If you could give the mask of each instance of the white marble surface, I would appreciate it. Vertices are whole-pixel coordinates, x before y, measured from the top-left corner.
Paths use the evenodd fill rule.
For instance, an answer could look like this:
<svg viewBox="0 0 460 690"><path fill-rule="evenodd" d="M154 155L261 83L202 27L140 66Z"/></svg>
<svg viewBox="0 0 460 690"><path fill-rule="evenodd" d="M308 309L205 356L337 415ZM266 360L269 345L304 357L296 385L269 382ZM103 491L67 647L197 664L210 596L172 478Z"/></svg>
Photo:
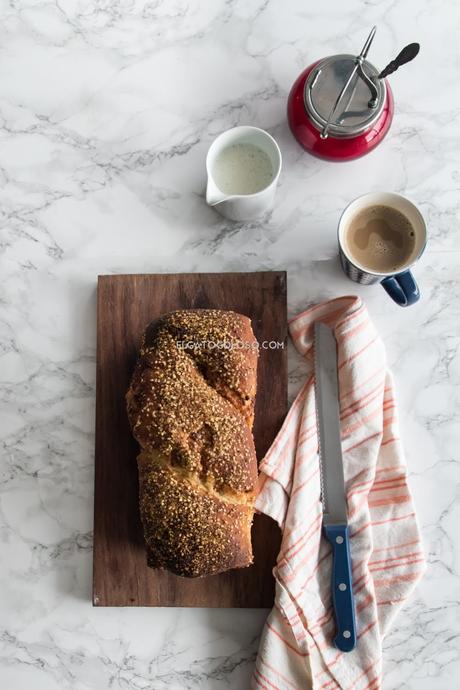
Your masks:
<svg viewBox="0 0 460 690"><path fill-rule="evenodd" d="M90 602L95 370L95 286L97 273L287 269L291 314L310 302L354 291L336 264L335 228L341 209L352 198L371 189L403 192L421 206L429 226L429 248L416 270L423 294L422 302L406 311L394 306L380 288L358 288L383 335L398 384L404 440L429 566L425 579L397 622L386 645L384 690L450 690L460 675L458 492L460 373L459 334L460 91L458 87L460 6L456 0L278 1L274 0L99 0L1 1L0 77L1 277L1 425L2 447L0 510L0 686L5 690L246 689L265 611L93 609ZM379 24L371 60L381 66L406 43L418 39L423 46L418 59L392 78L397 107L392 131L382 145L365 159L342 165L321 162L302 152L288 132L285 119L286 95L299 70L320 56L359 49L372 24ZM204 159L208 145L220 131L237 124L254 124L268 129L279 141L285 161L275 211L258 223L234 225L204 206ZM292 365L293 392L301 372Z"/></svg>

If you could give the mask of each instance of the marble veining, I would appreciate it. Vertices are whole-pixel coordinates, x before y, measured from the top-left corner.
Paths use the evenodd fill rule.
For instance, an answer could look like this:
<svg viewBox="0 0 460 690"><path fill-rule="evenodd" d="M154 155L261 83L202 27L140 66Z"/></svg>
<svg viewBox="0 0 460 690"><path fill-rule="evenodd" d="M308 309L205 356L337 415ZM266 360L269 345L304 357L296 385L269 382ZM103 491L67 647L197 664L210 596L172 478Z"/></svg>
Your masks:
<svg viewBox="0 0 460 690"><path fill-rule="evenodd" d="M460 396L460 297L458 228L460 219L460 92L458 88L460 7L456 1L400 0L306 3L301 0L150 0L57 0L13 0L1 2L0 89L0 233L1 252L0 347L2 461L0 480L0 685L7 690L161 690L247 688L266 611L92 609L90 597L91 566L95 372L95 289L97 273L288 269L289 313L326 298L357 291L365 300L387 346L388 359L396 377L403 437L429 565L424 579L385 642L385 690L446 690L454 685L460 672L458 447ZM394 123L384 143L365 159L337 166L307 156L291 137L284 118L288 90L301 69L320 56L358 50L374 22L379 27L370 60L381 67L406 43L417 39L423 47L416 61L391 77L397 106ZM380 288L355 287L339 272L334 231L343 206L355 196L374 189L406 193L424 212L429 230L429 247L416 269L424 299L406 311L394 306ZM225 220L204 205L205 154L215 135L236 124L252 124L269 129L281 146L284 163L275 209L259 221L243 224ZM291 398L301 383L305 368L290 350Z"/></svg>

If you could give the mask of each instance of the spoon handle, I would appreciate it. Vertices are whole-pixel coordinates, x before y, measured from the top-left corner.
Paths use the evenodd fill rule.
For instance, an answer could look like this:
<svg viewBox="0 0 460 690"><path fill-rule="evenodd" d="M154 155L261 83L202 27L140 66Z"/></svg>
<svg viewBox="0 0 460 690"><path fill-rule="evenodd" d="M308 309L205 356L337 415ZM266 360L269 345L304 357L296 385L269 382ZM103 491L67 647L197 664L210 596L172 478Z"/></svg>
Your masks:
<svg viewBox="0 0 460 690"><path fill-rule="evenodd" d="M382 79L388 76L397 70L401 66L409 62L414 59L417 55L420 49L419 43L411 43L403 48L396 58L393 60L382 70L378 76L379 79Z"/></svg>

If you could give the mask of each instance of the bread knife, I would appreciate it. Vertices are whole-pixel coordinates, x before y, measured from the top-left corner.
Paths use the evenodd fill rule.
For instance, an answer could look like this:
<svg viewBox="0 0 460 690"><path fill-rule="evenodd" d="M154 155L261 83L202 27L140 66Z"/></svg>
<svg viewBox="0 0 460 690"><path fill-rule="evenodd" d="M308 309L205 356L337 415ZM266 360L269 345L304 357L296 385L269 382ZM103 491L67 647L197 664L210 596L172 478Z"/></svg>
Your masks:
<svg viewBox="0 0 460 690"><path fill-rule="evenodd" d="M322 506L323 510L323 533L332 546L332 576L331 580L332 596L336 627L335 646L343 652L350 652L356 645L356 634L355 611L353 593L346 496L340 430L339 395L337 358L337 346L333 331L324 323L316 322L314 347L315 359L315 391L319 449Z"/></svg>

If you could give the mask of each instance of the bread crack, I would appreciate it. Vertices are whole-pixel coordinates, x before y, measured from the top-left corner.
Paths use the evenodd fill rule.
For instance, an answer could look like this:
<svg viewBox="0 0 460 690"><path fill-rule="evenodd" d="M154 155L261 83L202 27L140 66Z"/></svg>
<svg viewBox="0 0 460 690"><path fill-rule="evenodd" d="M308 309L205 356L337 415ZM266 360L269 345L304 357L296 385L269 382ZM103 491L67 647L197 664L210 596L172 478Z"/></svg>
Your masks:
<svg viewBox="0 0 460 690"><path fill-rule="evenodd" d="M206 494L232 504L251 506L254 500L254 492L235 492L229 485L225 486L223 491L219 491L215 489L212 481L205 481L197 474L182 467L172 465L170 457L157 451L154 455L148 455L149 459L152 463L169 471L173 474L178 475L182 480L186 481L195 488L201 488ZM144 451L138 457L139 460L145 452Z"/></svg>
<svg viewBox="0 0 460 690"><path fill-rule="evenodd" d="M198 358L193 356L192 352L186 350L182 350L193 364L197 371L201 376L206 385L213 390L228 403L232 406L236 413L242 416L250 428L252 428L253 415L250 409L251 405L251 398L246 394L241 394L238 390L231 387L223 387L216 374L210 374L211 369L208 363ZM242 414L241 409L242 406L250 411L249 415Z"/></svg>

